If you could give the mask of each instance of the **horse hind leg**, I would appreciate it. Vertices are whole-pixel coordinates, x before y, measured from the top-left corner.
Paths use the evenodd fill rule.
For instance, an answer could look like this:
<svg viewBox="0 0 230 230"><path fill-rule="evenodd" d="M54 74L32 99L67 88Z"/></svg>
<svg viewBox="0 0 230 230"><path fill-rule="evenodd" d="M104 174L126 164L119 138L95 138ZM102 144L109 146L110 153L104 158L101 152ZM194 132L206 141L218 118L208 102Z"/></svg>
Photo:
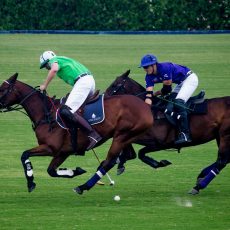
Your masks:
<svg viewBox="0 0 230 230"><path fill-rule="evenodd" d="M216 168L217 166L217 161L215 162L201 170L200 174L197 176L197 180L196 185L198 185L211 171L212 170ZM188 192L192 194L194 193L194 195L199 193L198 188L194 189L196 186L190 191ZM216 138L216 141L219 148L220 143L220 139L218 135Z"/></svg>
<svg viewBox="0 0 230 230"><path fill-rule="evenodd" d="M154 159L150 157L146 156L146 153L153 152L161 150L160 149L149 147L147 146L139 150L138 155L139 159L145 163L146 164L156 169L160 167L165 167L171 164L173 164L167 160L162 160L159 162Z"/></svg>
<svg viewBox="0 0 230 230"><path fill-rule="evenodd" d="M117 165L118 163L117 170L117 175L122 175L120 174L124 173L125 169L124 163L125 165L126 161L131 160L136 158L136 153L132 145L131 144L129 145L121 151L120 155L119 156L116 161Z"/></svg>
<svg viewBox="0 0 230 230"><path fill-rule="evenodd" d="M197 183L195 187L188 193L194 195L198 194L201 189L205 189L209 184L220 172L230 161L230 149L229 142L230 144L230 139L228 136L224 136L226 137L220 139L220 143L217 161L213 164L209 166L202 170L198 177ZM202 177L203 175L203 179Z"/></svg>
<svg viewBox="0 0 230 230"><path fill-rule="evenodd" d="M194 186L192 190L187 193L194 195L199 194L199 191L206 188L213 179L219 174L222 169L226 166L227 162L224 163L224 162L217 160L217 161L209 166L202 170L198 177L196 185Z"/></svg>

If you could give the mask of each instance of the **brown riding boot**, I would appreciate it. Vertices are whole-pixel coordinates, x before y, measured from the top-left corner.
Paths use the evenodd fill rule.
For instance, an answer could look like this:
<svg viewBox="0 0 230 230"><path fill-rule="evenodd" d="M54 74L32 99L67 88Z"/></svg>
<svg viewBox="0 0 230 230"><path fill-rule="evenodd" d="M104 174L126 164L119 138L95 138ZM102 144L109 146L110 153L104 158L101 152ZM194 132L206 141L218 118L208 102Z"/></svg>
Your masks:
<svg viewBox="0 0 230 230"><path fill-rule="evenodd" d="M70 126L74 125L75 127L79 127L89 138L90 142L88 148L87 146L87 150L89 150L93 148L102 138L90 125L84 118L77 114L74 114L71 112L69 107L65 105L63 105L60 110L60 113L61 115L67 123L69 127Z"/></svg>
<svg viewBox="0 0 230 230"><path fill-rule="evenodd" d="M77 124L82 131L86 133L86 134L89 138L90 142L87 148L87 150L89 150L93 148L102 138L91 126L83 117L77 114L74 114L75 119L77 120Z"/></svg>

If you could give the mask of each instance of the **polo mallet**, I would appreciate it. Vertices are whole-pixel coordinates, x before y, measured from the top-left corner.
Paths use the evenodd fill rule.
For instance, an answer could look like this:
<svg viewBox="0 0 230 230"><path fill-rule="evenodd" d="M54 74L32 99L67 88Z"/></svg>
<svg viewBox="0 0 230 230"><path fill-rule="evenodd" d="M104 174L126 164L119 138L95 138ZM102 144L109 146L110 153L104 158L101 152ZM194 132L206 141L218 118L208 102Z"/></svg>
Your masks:
<svg viewBox="0 0 230 230"><path fill-rule="evenodd" d="M115 181L111 179L111 178L107 172L106 175L110 182L110 186L113 186L115 183ZM101 163L95 151L94 150L93 148L92 150L95 156L99 163L100 165Z"/></svg>

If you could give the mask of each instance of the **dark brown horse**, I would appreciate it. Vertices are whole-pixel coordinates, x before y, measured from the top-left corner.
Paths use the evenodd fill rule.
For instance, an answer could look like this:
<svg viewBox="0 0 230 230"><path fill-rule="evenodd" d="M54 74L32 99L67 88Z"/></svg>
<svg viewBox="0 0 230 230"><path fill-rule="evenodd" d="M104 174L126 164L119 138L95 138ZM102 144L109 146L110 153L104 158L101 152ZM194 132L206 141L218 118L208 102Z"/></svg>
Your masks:
<svg viewBox="0 0 230 230"><path fill-rule="evenodd" d="M29 158L35 156L51 156L53 158L47 170L49 175L53 177L60 177L71 178L86 172L79 167L74 170L68 169L61 170L57 168L72 154L83 154L88 144L88 139L82 131L78 130L77 141L77 146L76 153L73 150L70 135L67 131L58 126L54 119L55 115L54 101L36 89L24 83L17 80L17 73L2 83L0 87L0 109L5 111L17 110L19 105L23 107L31 120L33 124L38 143L36 147L23 152L21 159L25 173L29 193L35 188L33 173L33 168ZM113 167L118 156L122 149L137 139L139 135L143 133L152 126L153 120L151 112L146 104L141 100L136 97L127 95L106 98L104 102L105 120L101 123L93 126L96 130L104 139L99 144L113 137L112 144L107 155L106 159L102 162L94 176L84 184L74 189L75 192L82 194L84 190L88 190L93 187L102 176Z"/></svg>
<svg viewBox="0 0 230 230"><path fill-rule="evenodd" d="M190 124L190 128L192 136L192 142L182 146L174 144L175 136L177 135L177 131L176 127L169 123L164 117L161 119L155 119L153 127L139 139L135 142L146 146L139 151L138 155L141 160L147 164L155 168L162 167L162 163L163 162L158 162L146 155L146 153L174 148L179 150L183 147L203 144L215 139L218 146L218 156L216 162L203 169L198 176L196 186L191 190L190 194L198 194L200 189L204 189L214 178L230 161L230 97L213 98L204 100L207 106L207 113L202 115L194 114L189 114ZM128 71L115 79L115 80L106 91L107 96L111 95L132 94L144 99L146 90L139 83L128 77L130 71ZM126 148L126 151L130 152L134 151L131 145ZM158 97L153 100L159 101ZM168 163L166 160L166 165L163 164L165 167ZM129 151L129 147L132 149Z"/></svg>

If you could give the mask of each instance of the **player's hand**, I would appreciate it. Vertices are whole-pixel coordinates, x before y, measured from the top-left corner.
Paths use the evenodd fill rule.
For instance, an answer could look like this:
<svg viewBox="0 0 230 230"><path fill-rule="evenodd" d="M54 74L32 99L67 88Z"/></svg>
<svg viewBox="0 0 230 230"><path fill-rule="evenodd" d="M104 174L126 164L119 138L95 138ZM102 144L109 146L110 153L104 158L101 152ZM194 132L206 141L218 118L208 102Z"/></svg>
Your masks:
<svg viewBox="0 0 230 230"><path fill-rule="evenodd" d="M41 86L40 84L40 89L41 91L45 91L46 89L46 87L43 83Z"/></svg>

